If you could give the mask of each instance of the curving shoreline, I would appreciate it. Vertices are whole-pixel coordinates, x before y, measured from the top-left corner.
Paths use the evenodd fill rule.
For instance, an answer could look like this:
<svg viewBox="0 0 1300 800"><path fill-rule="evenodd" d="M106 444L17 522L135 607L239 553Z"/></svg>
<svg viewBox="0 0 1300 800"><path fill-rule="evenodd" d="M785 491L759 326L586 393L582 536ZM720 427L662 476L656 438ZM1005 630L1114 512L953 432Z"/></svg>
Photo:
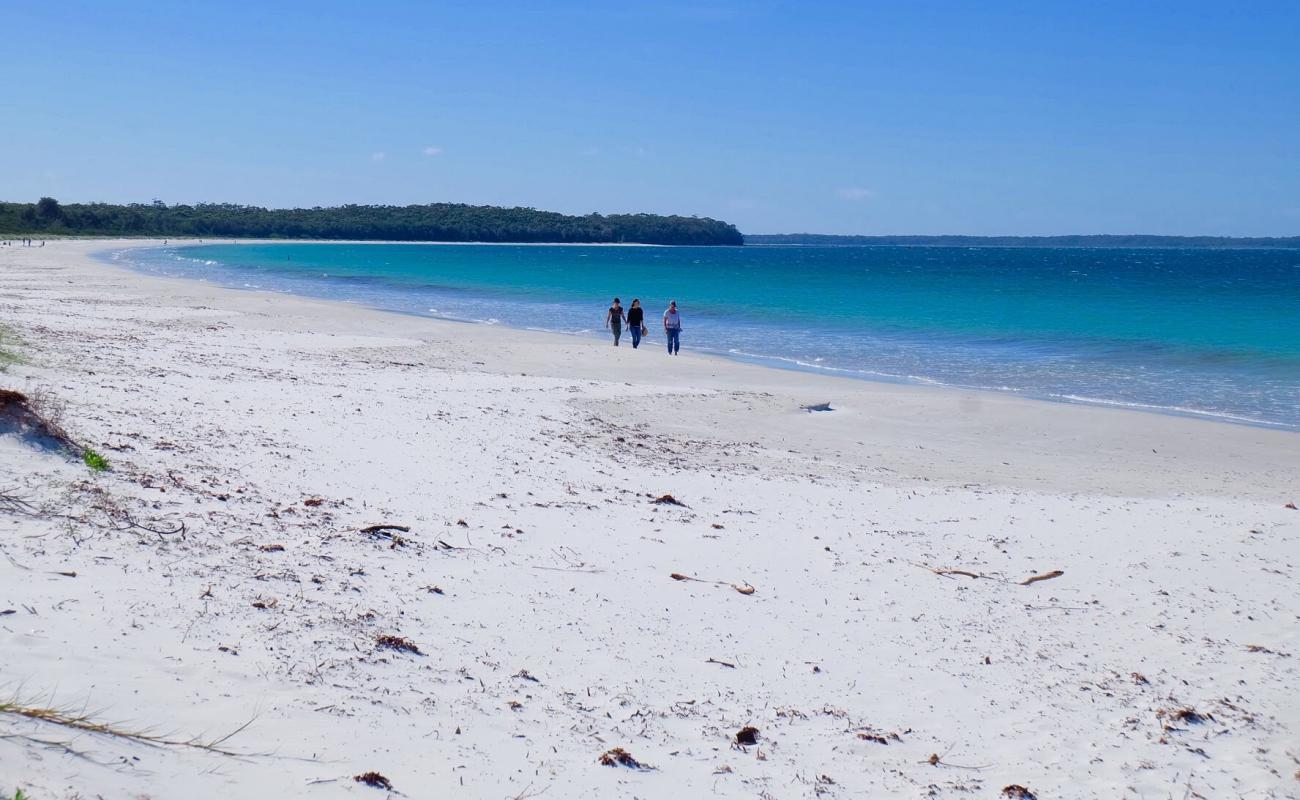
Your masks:
<svg viewBox="0 0 1300 800"><path fill-rule="evenodd" d="M226 744L249 758L81 736L92 762L19 738L0 738L0 759L37 798L82 793L214 796L252 789L279 796L354 797L354 776L376 770L406 795L515 796L544 788L561 797L752 797L761 785L779 797L807 790L807 775L829 775L846 795L903 796L932 785L942 797L1023 784L1043 796L1157 795L1188 777L1240 793L1277 791L1300 716L1293 609L1300 607L1300 513L1286 508L1300 467L1300 436L1252 427L939 388L872 383L777 370L687 353L647 375L624 351L580 339L399 315L342 304L141 275L90 258L105 242L56 242L38 250L0 249L0 318L20 334L25 362L0 375L0 384L61 399L64 425L108 456L114 470L103 475L0 434L0 481L52 516L1 514L0 615L0 684L140 725L214 738L254 721ZM54 740L61 732L0 714L0 732ZM600 755L619 746L656 771L602 767ZM1183 708L1214 717L1202 727L1167 724ZM387 523L408 526L401 543L363 531ZM937 752L956 764L991 765L975 774L928 764ZM185 522L185 537L125 527L122 516L164 531ZM410 640L423 656L381 647L384 635ZM737 731L758 728L757 746L734 746ZM832 413L802 412L799 405L831 401Z"/></svg>

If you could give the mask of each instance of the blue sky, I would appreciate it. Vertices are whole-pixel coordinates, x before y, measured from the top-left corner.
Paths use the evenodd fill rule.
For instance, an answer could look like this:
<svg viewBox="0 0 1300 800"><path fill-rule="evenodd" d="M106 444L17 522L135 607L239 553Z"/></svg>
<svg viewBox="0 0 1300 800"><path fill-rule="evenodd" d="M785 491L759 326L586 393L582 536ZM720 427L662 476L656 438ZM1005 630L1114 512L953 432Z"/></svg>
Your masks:
<svg viewBox="0 0 1300 800"><path fill-rule="evenodd" d="M227 201L279 207L364 203L463 202L530 206L573 213L639 211L706 215L733 221L745 232L976 234L1137 233L1251 235L1300 235L1300 3L1031 2L787 3L782 2L536 3L347 2L7 3L0 26L0 200L28 200L48 194L65 201Z"/></svg>

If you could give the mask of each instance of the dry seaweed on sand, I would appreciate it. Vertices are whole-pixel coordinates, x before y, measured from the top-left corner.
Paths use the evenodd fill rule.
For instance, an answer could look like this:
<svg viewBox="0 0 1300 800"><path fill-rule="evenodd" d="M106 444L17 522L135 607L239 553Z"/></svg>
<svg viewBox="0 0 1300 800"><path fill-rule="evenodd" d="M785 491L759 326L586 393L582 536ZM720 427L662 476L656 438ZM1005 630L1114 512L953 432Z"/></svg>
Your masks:
<svg viewBox="0 0 1300 800"><path fill-rule="evenodd" d="M639 770L652 770L656 768L638 760L621 747L615 747L602 754L598 760L601 765L615 767L624 767Z"/></svg>
<svg viewBox="0 0 1300 800"><path fill-rule="evenodd" d="M735 735L735 743L743 746L752 745L756 745L759 737L759 731L756 727L750 726L744 726Z"/></svg>
<svg viewBox="0 0 1300 800"><path fill-rule="evenodd" d="M1026 787L1018 784L1012 784L1002 788L1001 795L1012 800L1037 800L1036 794Z"/></svg>
<svg viewBox="0 0 1300 800"><path fill-rule="evenodd" d="M423 654L416 644L405 638L396 635L384 634L376 637L376 645L381 648L390 649L402 652L407 652L419 655Z"/></svg>
<svg viewBox="0 0 1300 800"><path fill-rule="evenodd" d="M383 775L375 771L371 771L354 776L354 781L376 788L388 790L392 790L393 788L391 781Z"/></svg>
<svg viewBox="0 0 1300 800"><path fill-rule="evenodd" d="M689 507L684 503L677 499L671 494L664 494L650 501L656 505L669 505L681 507Z"/></svg>
<svg viewBox="0 0 1300 800"><path fill-rule="evenodd" d="M1205 724L1213 720L1212 715L1199 712L1189 706L1175 709L1161 709L1156 712L1156 717L1164 722L1164 731L1169 732L1179 730L1175 726L1179 723L1190 725L1198 725Z"/></svg>

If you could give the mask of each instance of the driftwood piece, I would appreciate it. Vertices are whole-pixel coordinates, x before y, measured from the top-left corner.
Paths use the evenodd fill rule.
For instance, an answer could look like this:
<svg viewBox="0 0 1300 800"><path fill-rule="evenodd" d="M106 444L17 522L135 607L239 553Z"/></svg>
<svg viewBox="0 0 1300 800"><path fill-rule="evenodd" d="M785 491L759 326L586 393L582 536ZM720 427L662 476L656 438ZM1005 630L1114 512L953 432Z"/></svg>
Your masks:
<svg viewBox="0 0 1300 800"><path fill-rule="evenodd" d="M1061 570L1052 570L1047 572L1032 576L1023 581L1019 582L1019 585L1026 586L1041 581L1053 579L1061 576L1065 573Z"/></svg>

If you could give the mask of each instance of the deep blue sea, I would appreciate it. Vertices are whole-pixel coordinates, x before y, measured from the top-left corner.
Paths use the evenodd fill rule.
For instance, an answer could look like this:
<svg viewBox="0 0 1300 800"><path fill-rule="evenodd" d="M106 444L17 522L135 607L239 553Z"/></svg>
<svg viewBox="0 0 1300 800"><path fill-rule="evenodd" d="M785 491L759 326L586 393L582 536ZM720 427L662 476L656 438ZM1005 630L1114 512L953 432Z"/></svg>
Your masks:
<svg viewBox="0 0 1300 800"><path fill-rule="evenodd" d="M645 365L652 370L663 341L659 319L670 298L678 301L684 322L683 348L782 366L863 378L971 387L1065 401L1115 405L1300 429L1300 250L1114 249L751 246L728 248L305 243L183 246L124 250L111 257L146 272L205 279L225 286L308 295L386 309L517 328L603 337L603 316L612 296L642 299L651 331Z"/></svg>

